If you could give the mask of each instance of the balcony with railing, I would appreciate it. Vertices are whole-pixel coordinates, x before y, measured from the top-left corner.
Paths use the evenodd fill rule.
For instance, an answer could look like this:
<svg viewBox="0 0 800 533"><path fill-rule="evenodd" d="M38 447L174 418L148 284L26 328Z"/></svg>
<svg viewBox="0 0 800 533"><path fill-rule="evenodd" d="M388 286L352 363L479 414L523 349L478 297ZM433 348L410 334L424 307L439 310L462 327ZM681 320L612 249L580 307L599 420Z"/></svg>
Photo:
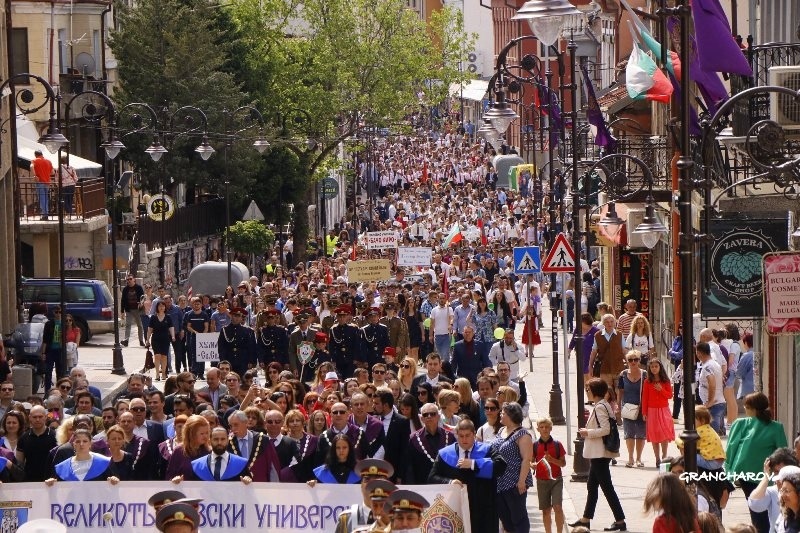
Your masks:
<svg viewBox="0 0 800 533"><path fill-rule="evenodd" d="M40 184L28 178L20 181L21 210L20 214L21 220L30 223L41 221L56 221L58 214L58 204L61 199L64 204L64 216L66 221L85 221L105 214L105 183L103 178L87 179L79 180L77 185L73 187L62 187L62 194L59 196L57 180L53 180L50 184ZM48 207L45 211L42 206Z"/></svg>
<svg viewBox="0 0 800 533"><path fill-rule="evenodd" d="M138 215L136 223L136 244L146 244L148 250L161 247L161 242L168 246L174 245L201 237L212 235L222 232L225 227L225 200L219 198L197 204L189 205L177 209L171 218L165 221L155 220L146 215Z"/></svg>

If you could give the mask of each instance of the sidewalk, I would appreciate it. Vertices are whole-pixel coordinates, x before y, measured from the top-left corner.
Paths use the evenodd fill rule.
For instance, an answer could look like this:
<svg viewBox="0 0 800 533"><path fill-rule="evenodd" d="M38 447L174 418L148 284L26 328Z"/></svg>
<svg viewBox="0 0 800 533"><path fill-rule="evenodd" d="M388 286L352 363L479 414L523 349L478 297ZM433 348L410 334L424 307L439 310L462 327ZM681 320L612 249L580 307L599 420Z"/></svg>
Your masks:
<svg viewBox="0 0 800 533"><path fill-rule="evenodd" d="M647 485L658 474L651 445L647 442L643 454L644 468L626 468L627 450L623 439L620 456L617 466L611 466L612 479L626 515L628 531L638 533L648 533L652 530L653 516L644 515L642 506ZM530 406L530 417L534 425L537 417L548 415L552 380L551 314L548 307L543 308L543 320L545 327L540 330L542 344L537 346L533 360L533 372L528 374L525 378ZM571 481L574 457L568 454L564 477L564 510L567 522L571 522L581 517L587 498L586 483ZM572 413L567 414L566 409L563 358L563 334L559 328L559 366L564 415L571 427L571 434L573 441L577 433L577 395L575 390L576 378L574 360L570 360L569 378ZM750 519L746 501L741 490L736 490L731 496L723 515L724 525L730 525L741 522L749 523ZM615 521L601 490L595 516L591 523L592 530L601 531ZM528 495L528 507L531 520L531 531L543 533L544 529L534 488ZM567 425L554 426L553 436L570 452L567 441ZM529 363L527 359L520 362L520 371L527 371ZM677 447L672 443L669 448L669 455L678 455ZM676 436L683 431L682 417L681 422L676 424ZM517 341L521 339L522 326L517 327Z"/></svg>

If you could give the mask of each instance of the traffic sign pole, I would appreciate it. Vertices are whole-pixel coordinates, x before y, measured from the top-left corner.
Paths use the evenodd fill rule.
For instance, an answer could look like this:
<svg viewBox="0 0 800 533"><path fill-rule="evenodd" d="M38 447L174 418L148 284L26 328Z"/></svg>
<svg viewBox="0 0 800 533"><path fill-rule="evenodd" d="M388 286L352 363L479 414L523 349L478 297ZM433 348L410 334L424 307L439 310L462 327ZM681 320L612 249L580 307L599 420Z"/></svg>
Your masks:
<svg viewBox="0 0 800 533"><path fill-rule="evenodd" d="M533 333L532 328L533 324L528 324L528 334L527 343L528 351L529 371L533 374L533 362L534 348L532 345L532 341ZM526 308L526 315L532 302L531 295L531 285L529 277L526 281L527 287L527 292L526 292L528 300ZM534 319L538 328L538 317L534 315ZM527 315L525 318L527 321Z"/></svg>

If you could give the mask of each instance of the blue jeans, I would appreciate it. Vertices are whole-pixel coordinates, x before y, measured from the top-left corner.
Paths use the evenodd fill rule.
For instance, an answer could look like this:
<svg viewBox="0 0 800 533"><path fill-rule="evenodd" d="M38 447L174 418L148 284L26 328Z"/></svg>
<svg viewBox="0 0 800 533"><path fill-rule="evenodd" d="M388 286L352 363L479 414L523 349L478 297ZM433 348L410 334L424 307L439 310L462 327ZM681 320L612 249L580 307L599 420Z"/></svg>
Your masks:
<svg viewBox="0 0 800 533"><path fill-rule="evenodd" d="M722 434L724 431L725 418L727 407L725 402L713 405L709 409L711 417L711 425L718 434Z"/></svg>
<svg viewBox="0 0 800 533"><path fill-rule="evenodd" d="M435 350L439 355L444 363L450 361L450 334L444 334L442 335L435 335L434 339L435 345Z"/></svg>
<svg viewBox="0 0 800 533"><path fill-rule="evenodd" d="M49 213L49 184L36 182L36 186L38 199L41 215L44 216Z"/></svg>

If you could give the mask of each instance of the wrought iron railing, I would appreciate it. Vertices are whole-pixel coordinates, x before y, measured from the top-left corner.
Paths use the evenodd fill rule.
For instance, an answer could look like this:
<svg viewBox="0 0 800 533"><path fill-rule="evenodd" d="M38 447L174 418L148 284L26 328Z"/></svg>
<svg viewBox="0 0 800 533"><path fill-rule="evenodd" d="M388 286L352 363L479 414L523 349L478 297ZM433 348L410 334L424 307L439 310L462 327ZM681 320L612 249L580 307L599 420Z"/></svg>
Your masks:
<svg viewBox="0 0 800 533"><path fill-rule="evenodd" d="M210 201L178 208L171 218L164 222L152 219L146 215L139 216L137 222L137 243L146 245L149 250L161 246L162 242L168 246L187 241L203 236L213 235L224 230L225 226L225 199L214 199Z"/></svg>
<svg viewBox="0 0 800 533"><path fill-rule="evenodd" d="M82 220L103 215L105 211L105 187L103 178L81 179L74 188L63 187L61 195L65 206L64 214L67 220ZM42 187L36 181L21 181L19 185L22 204L22 211L19 216L25 220L41 220L44 216L49 220L55 220L58 214L58 207L59 197L57 184L55 181ZM47 211L43 212L41 203L47 201Z"/></svg>
<svg viewBox="0 0 800 533"><path fill-rule="evenodd" d="M774 66L783 66L800 65L800 44L777 43L761 45L753 45L751 37L748 41L750 45L745 54L753 70L753 78L737 75L731 75L730 82L732 95L752 87L769 85L769 69ZM732 119L733 136L742 136L746 135L751 126L757 122L769 118L769 95L766 93L740 102L734 107Z"/></svg>

